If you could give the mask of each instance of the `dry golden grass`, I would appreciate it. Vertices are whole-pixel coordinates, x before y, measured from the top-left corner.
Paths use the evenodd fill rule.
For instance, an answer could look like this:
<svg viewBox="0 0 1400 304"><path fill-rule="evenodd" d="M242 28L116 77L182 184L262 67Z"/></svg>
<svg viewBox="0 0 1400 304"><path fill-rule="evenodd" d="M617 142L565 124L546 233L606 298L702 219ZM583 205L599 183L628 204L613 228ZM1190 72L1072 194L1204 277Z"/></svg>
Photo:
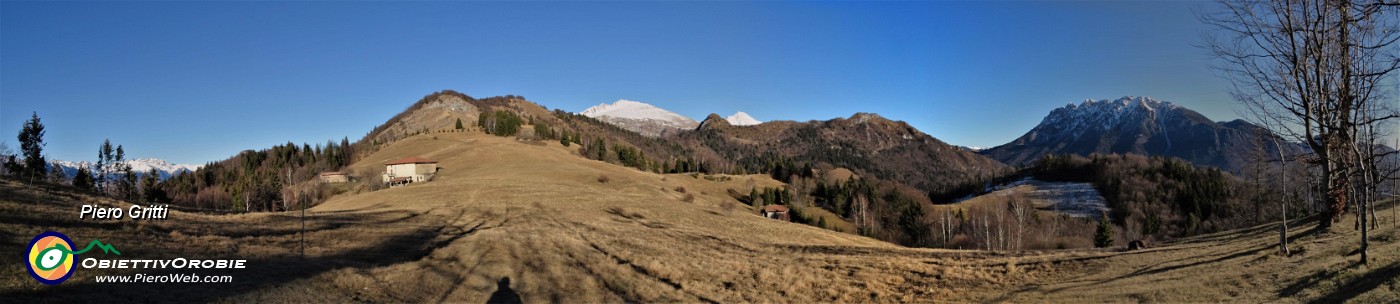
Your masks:
<svg viewBox="0 0 1400 304"><path fill-rule="evenodd" d="M1040 216L1057 216L1062 214L1052 210L1053 202L1032 197L1030 193L1036 190L1035 185L1021 185L970 198L964 201L953 204L934 205L933 212L942 212L944 208L950 208L954 213L958 210L962 210L966 212L968 208L980 207L981 208L1005 208L1005 204L1014 197L1018 200L1031 203L1036 209Z"/></svg>
<svg viewBox="0 0 1400 304"><path fill-rule="evenodd" d="M829 184L843 183L850 179L854 177L858 177L855 173L848 169L839 167L833 169L826 172L826 178L825 182Z"/></svg>
<svg viewBox="0 0 1400 304"><path fill-rule="evenodd" d="M365 170L397 157L416 156L440 160L442 169L433 182L371 192L347 192L309 210L306 259L298 257L298 213L221 215L173 212L169 221L92 221L75 219L77 204L88 203L121 204L70 192L3 181L0 189L0 245L16 249L41 230L60 230L81 243L97 237L122 249L123 258L249 258L249 269L228 272L236 278L232 284L96 284L91 275L134 271L79 269L78 275L59 286L43 286L28 278L18 260L0 258L0 290L8 299L71 302L99 299L199 302L483 302L495 293L514 292L528 303L667 302L973 302L1004 300L1021 302L1182 301L1263 301L1323 298L1362 289L1361 300L1394 299L1396 265L1393 227L1376 232L1390 237L1373 245L1376 258L1370 269L1347 266L1350 234L1302 237L1297 244L1304 252L1291 257L1270 256L1268 227L1192 239L1140 252L1089 250L1011 253L903 248L865 237L761 218L745 205L727 213L722 206L733 203L726 190L780 185L762 175L734 176L723 182L682 175L660 175L577 157L573 149L554 144L536 145L471 132L418 135L389 145L353 166ZM610 176L609 183L598 183L597 176Z"/></svg>
<svg viewBox="0 0 1400 304"><path fill-rule="evenodd" d="M851 233L855 233L856 229L854 224L835 214L827 210L820 208L803 208L802 211L814 223L819 219L823 219L826 224L827 228L836 231Z"/></svg>
<svg viewBox="0 0 1400 304"><path fill-rule="evenodd" d="M1400 245L1397 240L1396 218L1391 215L1396 202L1391 200L1377 212L1382 227L1371 232L1370 265L1358 265L1359 231L1352 229L1354 216L1348 215L1328 233L1314 233L1315 220L1298 220L1290 223L1291 256L1278 254L1278 226L1274 224L1178 240L1151 249L1131 252L1098 252L1091 250L1059 252L1032 257L1034 263L1057 265L1047 281L1017 289L997 299L1015 302L1309 302L1335 303L1345 300L1363 303L1393 302L1400 298Z"/></svg>

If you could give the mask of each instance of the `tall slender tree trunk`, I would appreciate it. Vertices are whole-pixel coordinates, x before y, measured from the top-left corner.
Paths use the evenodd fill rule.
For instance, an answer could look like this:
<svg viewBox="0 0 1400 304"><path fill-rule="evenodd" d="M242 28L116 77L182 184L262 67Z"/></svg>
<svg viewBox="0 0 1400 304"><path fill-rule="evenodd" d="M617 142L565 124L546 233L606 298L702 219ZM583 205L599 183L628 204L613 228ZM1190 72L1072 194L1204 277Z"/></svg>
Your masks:
<svg viewBox="0 0 1400 304"><path fill-rule="evenodd" d="M1290 251L1288 246L1287 237L1288 228L1287 225L1288 218L1287 209L1287 199L1285 195L1285 198L1279 200L1280 204L1280 211L1281 215L1279 237L1280 235L1280 251L1283 256L1290 256ZM1277 188L1280 190L1287 189L1287 179L1288 175L1286 174L1287 158L1285 158L1283 146L1279 145L1276 137L1273 142L1278 151L1280 164L1280 174L1278 175L1280 187Z"/></svg>

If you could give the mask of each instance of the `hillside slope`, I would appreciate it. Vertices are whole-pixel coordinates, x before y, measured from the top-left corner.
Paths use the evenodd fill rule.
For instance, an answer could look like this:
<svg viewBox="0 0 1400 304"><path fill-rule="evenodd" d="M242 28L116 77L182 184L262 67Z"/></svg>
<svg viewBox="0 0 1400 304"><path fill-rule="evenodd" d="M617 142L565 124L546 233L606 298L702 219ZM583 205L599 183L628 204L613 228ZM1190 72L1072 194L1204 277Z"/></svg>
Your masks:
<svg viewBox="0 0 1400 304"><path fill-rule="evenodd" d="M726 212L727 190L778 185L763 175L732 176L730 181L711 181L682 174L661 175L582 158L555 142L533 145L502 138L469 133L407 139L374 153L354 166L375 166L381 161L409 155L439 159L443 168L436 180L428 183L333 199L312 210L318 213L384 209L407 210L450 217L466 226L484 228L440 248L429 259L384 270L393 274L431 266L468 279L459 287L442 286L447 290L458 290L447 299L484 299L500 277L509 277L525 300L574 302L657 301L707 302L766 301L854 301L876 294L906 301L950 290L928 290L895 295L896 291L934 282L918 278L918 272L938 273L911 256L938 256L935 251L911 251L868 238L761 218L741 204ZM968 285L999 284L992 273L969 272L945 275L944 281ZM880 259L821 254L835 250L872 251L893 256ZM429 274L414 280L437 281ZM482 267L452 267L486 262ZM839 264L848 265L840 268L820 267ZM685 202L686 195L694 195L693 201ZM848 271L862 274L852 278Z"/></svg>

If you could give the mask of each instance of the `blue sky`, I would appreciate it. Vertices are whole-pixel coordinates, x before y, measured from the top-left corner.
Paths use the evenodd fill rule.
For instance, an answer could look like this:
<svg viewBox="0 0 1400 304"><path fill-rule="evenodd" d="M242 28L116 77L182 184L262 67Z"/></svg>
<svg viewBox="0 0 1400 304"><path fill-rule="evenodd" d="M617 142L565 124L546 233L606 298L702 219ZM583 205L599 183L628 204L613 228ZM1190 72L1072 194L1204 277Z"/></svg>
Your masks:
<svg viewBox="0 0 1400 304"><path fill-rule="evenodd" d="M223 159L245 149L260 149L284 142L318 142L349 137L352 141L429 92L451 88L477 97L516 94L547 106L576 112L597 104L622 99L644 101L698 119L710 113L745 111L762 120L806 120L845 117L856 112L872 112L908 123L951 144L990 147L1011 141L1037 124L1051 109L1082 100L1144 95L1175 102L1218 120L1235 119L1225 82L1208 70L1208 56L1195 46L1205 28L1194 18L1193 9L1211 9L1207 2L508 2L5 2L0 2L0 137L13 150L20 123L36 110L48 127L46 155L63 160L92 160L104 137L127 147L128 155L197 164Z"/></svg>

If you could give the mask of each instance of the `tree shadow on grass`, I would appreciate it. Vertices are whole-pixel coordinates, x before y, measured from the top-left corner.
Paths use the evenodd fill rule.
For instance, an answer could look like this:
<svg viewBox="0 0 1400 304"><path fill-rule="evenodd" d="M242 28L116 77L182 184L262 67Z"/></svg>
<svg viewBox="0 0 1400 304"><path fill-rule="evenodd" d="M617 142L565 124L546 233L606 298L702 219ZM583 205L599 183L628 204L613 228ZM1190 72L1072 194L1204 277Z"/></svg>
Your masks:
<svg viewBox="0 0 1400 304"><path fill-rule="evenodd" d="M500 226L483 227L484 219L476 227L440 226L423 225L389 236L368 246L343 250L338 254L306 259L287 255L272 257L225 257L232 259L246 259L246 269L155 269L124 272L119 275L142 273L147 276L159 276L167 274L194 274L198 276L232 276L233 281L228 283L98 283L91 279L80 282L67 282L52 286L44 286L5 295L5 300L21 303L48 302L177 302L181 303L208 302L276 287L292 282L314 277L324 272L346 268L367 269L420 260L437 248L476 232ZM211 255L185 255L181 253L158 253L144 254L139 248L119 257L105 257L101 259L209 259L218 257ZM79 268L74 275L93 277L98 270ZM362 214L364 222L372 227L378 214ZM342 295L349 299L353 295Z"/></svg>
<svg viewBox="0 0 1400 304"><path fill-rule="evenodd" d="M1394 280L1400 276L1400 263L1393 263L1387 266L1372 269L1362 276L1345 283L1338 289L1308 302L1310 303L1340 303L1358 296ZM1295 295L1308 287L1314 286L1318 283L1334 278L1341 272L1338 271L1318 271L1318 272L1303 278L1281 291L1280 295L1285 297ZM1353 268L1361 265L1353 264Z"/></svg>

